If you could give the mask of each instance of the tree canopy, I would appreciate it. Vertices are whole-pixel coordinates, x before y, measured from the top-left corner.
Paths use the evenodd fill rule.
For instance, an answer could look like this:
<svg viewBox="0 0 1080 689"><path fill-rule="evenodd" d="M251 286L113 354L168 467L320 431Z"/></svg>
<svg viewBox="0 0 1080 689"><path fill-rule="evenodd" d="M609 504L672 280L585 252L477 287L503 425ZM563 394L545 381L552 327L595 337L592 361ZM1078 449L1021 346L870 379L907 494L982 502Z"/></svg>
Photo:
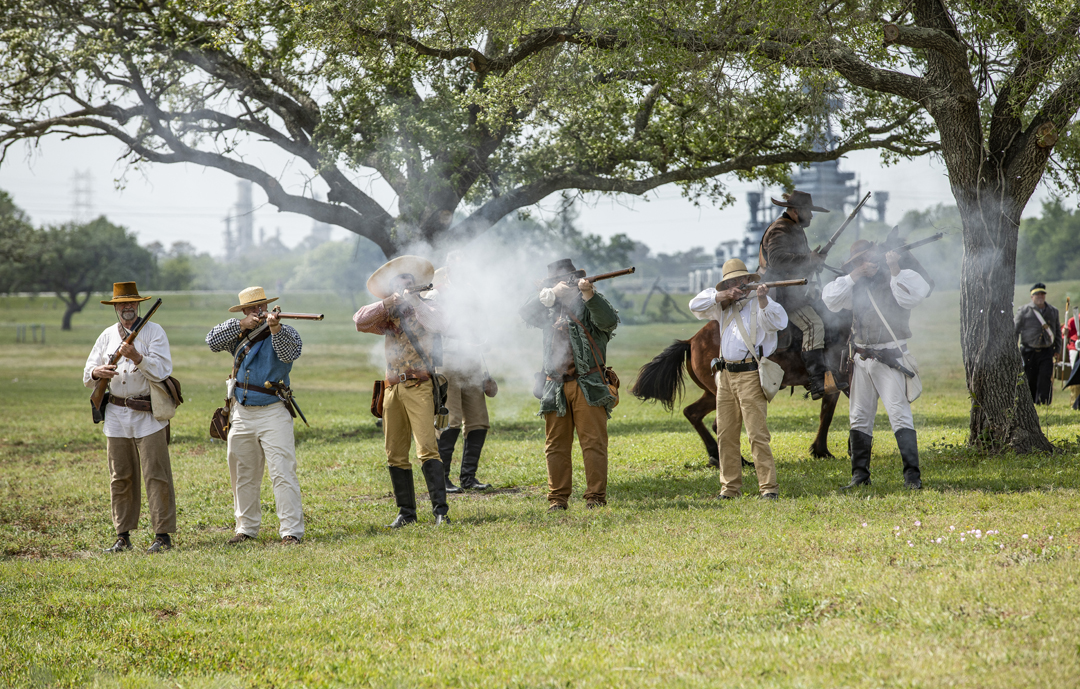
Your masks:
<svg viewBox="0 0 1080 689"><path fill-rule="evenodd" d="M832 97L822 80L784 72L773 56L759 52L719 53L696 49L702 32L766 25L772 9L728 2L689 6L652 2L537 2L366 0L155 1L135 4L100 1L10 0L0 12L0 144L49 136L113 136L125 145L132 164L194 162L258 183L274 206L349 229L373 241L389 256L418 241L431 245L474 237L508 214L564 189L642 194L663 184L681 184L688 195L727 199L717 176L730 172L774 184L785 180L789 164L836 158L852 150L881 147L902 156L935 149L915 108L869 92L855 94L831 144L805 133L807 124L820 123ZM288 188L245 147L256 139L291 157L309 181L302 192ZM383 207L364 189L372 171L395 192L393 208Z"/></svg>

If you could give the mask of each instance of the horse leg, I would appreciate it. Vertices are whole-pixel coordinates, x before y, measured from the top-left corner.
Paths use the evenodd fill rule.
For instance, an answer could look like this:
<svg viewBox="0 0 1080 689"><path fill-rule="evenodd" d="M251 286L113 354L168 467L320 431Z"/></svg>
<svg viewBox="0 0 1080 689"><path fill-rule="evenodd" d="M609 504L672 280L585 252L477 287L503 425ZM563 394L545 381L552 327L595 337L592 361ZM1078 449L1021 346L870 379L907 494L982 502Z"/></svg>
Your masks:
<svg viewBox="0 0 1080 689"><path fill-rule="evenodd" d="M715 438L709 431L703 422L704 417L715 410L715 396L706 390L701 397L683 410L684 415L697 432L705 445L709 458L708 466L719 467L718 446Z"/></svg>
<svg viewBox="0 0 1080 689"><path fill-rule="evenodd" d="M822 396L818 433L810 447L811 455L815 458L834 458L828 447L828 434L839 398L839 392Z"/></svg>

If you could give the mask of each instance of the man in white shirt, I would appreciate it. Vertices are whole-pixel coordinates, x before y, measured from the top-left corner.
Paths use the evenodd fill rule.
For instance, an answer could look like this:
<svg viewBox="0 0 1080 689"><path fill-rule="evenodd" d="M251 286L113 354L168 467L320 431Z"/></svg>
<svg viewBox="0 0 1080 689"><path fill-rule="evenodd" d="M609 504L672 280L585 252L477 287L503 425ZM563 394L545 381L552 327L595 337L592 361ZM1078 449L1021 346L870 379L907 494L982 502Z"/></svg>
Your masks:
<svg viewBox="0 0 1080 689"><path fill-rule="evenodd" d="M773 354L777 346L777 333L788 325L788 315L780 304L768 297L769 289L763 283L754 287L760 276L748 272L743 261L732 259L723 264L722 281L714 288L706 289L691 300L689 307L698 319L718 321L721 332L721 347L719 359L714 361L717 386L717 435L722 485L721 499L731 499L739 496L742 485L741 428L745 424L758 479L761 499L775 499L779 496L775 463L770 446L771 436L767 426L768 399L761 387L757 363L747 346L747 340L752 338L759 359ZM748 336L744 339L735 320L739 317Z"/></svg>
<svg viewBox="0 0 1080 689"><path fill-rule="evenodd" d="M152 412L150 398L151 381L159 384L171 375L172 367L169 343L163 328L153 321L147 322L132 345L124 343L139 315L138 303L152 298L139 296L135 282L113 283L113 299L100 302L114 306L119 323L105 329L98 338L86 362L83 379L86 387L94 387L99 379L109 379L109 394L104 410L103 430L107 440L107 451L111 480L112 516L117 535L115 543L104 552L116 553L132 549L130 531L138 527L141 506L140 472L145 483L151 523L156 537L146 552L158 553L172 548L170 533L176 533L176 506L167 435L168 422L156 419ZM118 350L122 355L117 364L109 364L109 358Z"/></svg>
<svg viewBox="0 0 1080 689"><path fill-rule="evenodd" d="M858 240L851 246L851 257L845 266L851 271L826 285L822 293L823 302L831 311L852 310L854 355L850 385L849 415L850 419L849 449L852 465L852 480L845 488L871 484L869 469L878 397L882 400L896 438L902 461L905 487L918 490L922 488L916 435L907 390L907 379L914 373L906 342L912 335L909 324L910 310L922 302L931 292L930 284L915 270L901 267L901 261L914 260L890 250L883 256L888 270L880 270L881 250L866 240Z"/></svg>

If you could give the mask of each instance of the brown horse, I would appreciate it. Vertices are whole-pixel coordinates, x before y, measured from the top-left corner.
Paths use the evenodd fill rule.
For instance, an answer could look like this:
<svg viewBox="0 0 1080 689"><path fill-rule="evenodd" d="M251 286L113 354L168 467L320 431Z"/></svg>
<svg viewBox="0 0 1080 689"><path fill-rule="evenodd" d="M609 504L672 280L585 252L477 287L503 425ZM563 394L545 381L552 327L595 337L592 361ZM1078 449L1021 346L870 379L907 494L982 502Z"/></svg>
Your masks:
<svg viewBox="0 0 1080 689"><path fill-rule="evenodd" d="M704 426L703 419L715 410L716 384L710 366L712 359L718 355L720 347L720 330L717 321L710 321L689 340L677 340L641 369L631 391L638 399L658 401L669 411L673 410L676 399L684 392L683 363L691 379L703 392L702 396L682 411L704 442L711 466L718 466L718 448L715 436ZM780 347L768 358L779 364L785 372L782 387L808 387L809 378L801 357L801 332L791 325L780 334ZM839 371L840 361L851 325L851 311L843 311L834 315L826 311L826 357L832 371ZM840 393L822 396L817 436L809 448L814 458L834 457L828 449L828 433Z"/></svg>

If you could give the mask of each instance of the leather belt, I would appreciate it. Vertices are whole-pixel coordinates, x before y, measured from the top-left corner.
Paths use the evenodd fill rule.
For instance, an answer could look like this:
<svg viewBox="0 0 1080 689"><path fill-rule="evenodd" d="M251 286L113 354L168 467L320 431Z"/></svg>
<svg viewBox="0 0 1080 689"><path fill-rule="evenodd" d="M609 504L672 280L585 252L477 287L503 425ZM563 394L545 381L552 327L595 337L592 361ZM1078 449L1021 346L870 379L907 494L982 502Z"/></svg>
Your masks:
<svg viewBox="0 0 1080 689"><path fill-rule="evenodd" d="M909 352L905 344L899 350L893 346L882 348L871 348L854 345L853 348L856 354L860 355L865 359L877 358L877 354L886 353L888 356L899 357L899 355L893 353L899 351L905 353Z"/></svg>
<svg viewBox="0 0 1080 689"><path fill-rule="evenodd" d="M404 373L400 374L395 378L387 378L385 382L386 386L393 386L407 381L408 380L427 381L431 379L429 374L425 371L407 371Z"/></svg>
<svg viewBox="0 0 1080 689"><path fill-rule="evenodd" d="M148 412L152 411L152 406L150 396L146 395L126 398L110 395L109 399L109 403L119 406L126 407L133 410Z"/></svg>
<svg viewBox="0 0 1080 689"><path fill-rule="evenodd" d="M273 389L268 387L248 384L240 381L236 381L235 386L242 389L253 392L258 392L270 395L275 395Z"/></svg>
<svg viewBox="0 0 1080 689"><path fill-rule="evenodd" d="M748 362L733 362L721 361L720 370L726 370L732 373L738 373L758 370L759 366L758 362L752 360Z"/></svg>
<svg viewBox="0 0 1080 689"><path fill-rule="evenodd" d="M600 367L593 367L583 374L578 375L576 368L572 368L562 375L554 377L550 376L546 376L546 380L562 383L570 382L577 379L582 376L586 376L602 370Z"/></svg>

